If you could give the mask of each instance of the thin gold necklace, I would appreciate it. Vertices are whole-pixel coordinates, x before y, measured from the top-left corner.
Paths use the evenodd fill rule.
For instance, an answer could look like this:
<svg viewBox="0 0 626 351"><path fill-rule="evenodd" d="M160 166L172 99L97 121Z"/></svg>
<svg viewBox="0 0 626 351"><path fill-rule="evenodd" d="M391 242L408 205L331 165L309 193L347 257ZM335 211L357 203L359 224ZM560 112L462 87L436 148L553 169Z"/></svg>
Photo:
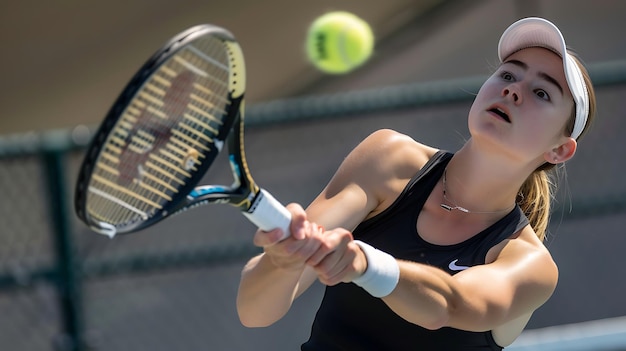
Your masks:
<svg viewBox="0 0 626 351"><path fill-rule="evenodd" d="M472 211L465 208L465 207L459 206L452 200L450 200L447 196L446 186L446 182L447 166L444 170L442 181L443 189L443 197L445 201L453 205L449 205L445 203L440 203L440 207L450 212L453 210L457 210L465 213L472 214L491 214L507 212L511 211L515 207L515 203L513 206L506 209L494 211Z"/></svg>

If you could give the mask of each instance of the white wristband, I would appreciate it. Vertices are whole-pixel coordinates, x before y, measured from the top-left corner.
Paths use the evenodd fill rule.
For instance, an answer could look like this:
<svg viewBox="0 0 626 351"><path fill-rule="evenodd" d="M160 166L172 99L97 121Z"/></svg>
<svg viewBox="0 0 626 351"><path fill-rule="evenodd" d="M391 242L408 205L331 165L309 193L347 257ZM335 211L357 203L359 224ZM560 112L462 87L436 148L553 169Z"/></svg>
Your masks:
<svg viewBox="0 0 626 351"><path fill-rule="evenodd" d="M361 287L373 296L379 298L387 296L394 290L398 283L400 272L398 264L394 257L367 244L358 240L354 240L364 253L367 260L367 268L363 275L353 280L353 283Z"/></svg>

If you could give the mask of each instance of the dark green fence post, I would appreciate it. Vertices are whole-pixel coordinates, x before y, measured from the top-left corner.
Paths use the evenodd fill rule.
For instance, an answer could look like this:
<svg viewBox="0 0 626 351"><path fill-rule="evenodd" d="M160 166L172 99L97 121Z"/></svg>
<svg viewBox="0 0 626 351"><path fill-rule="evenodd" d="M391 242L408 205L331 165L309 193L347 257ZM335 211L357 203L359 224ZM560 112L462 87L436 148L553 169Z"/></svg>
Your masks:
<svg viewBox="0 0 626 351"><path fill-rule="evenodd" d="M57 258L56 281L60 300L63 328L63 334L55 341L56 347L60 351L86 351L86 346L84 342L82 312L82 302L80 278L72 240L68 212L67 194L64 167L64 150L57 150L53 148L44 152L43 157L49 194L49 206L52 224L52 230Z"/></svg>

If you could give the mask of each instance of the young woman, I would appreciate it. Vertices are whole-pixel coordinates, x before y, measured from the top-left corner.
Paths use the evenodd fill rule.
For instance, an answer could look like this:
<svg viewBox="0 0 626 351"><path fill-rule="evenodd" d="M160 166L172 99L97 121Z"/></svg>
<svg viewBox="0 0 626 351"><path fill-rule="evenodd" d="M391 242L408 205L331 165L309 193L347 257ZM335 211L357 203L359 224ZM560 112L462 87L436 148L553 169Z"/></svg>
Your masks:
<svg viewBox="0 0 626 351"><path fill-rule="evenodd" d="M308 341L303 344L302 350L499 350L512 343L521 332L534 311L551 297L557 283L558 269L543 243L550 210L551 184L547 171L574 156L578 141L595 115L595 97L588 74L579 61L567 50L561 32L551 23L541 18L526 18L511 25L502 35L498 49L501 64L482 86L469 112L468 123L471 138L455 154L438 150L391 130L376 131L360 143L346 158L327 186L305 211L295 203L288 206L292 214L291 237L278 243L279 230L255 233L254 244L264 248L264 253L251 259L243 270L237 303L242 324L252 327L267 326L280 319L289 309L293 301L317 279L327 286Z"/></svg>

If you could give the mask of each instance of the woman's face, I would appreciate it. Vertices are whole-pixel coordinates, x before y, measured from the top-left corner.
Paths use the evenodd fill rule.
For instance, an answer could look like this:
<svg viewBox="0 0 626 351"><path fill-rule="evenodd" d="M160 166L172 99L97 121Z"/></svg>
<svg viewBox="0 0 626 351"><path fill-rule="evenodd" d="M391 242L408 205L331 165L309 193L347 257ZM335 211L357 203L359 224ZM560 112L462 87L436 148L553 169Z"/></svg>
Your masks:
<svg viewBox="0 0 626 351"><path fill-rule="evenodd" d="M512 54L482 86L470 110L468 125L473 140L488 146L490 151L504 152L522 162L535 162L543 164L546 153L566 142L568 138L564 133L565 125L572 115L574 104L564 73L562 59L556 54L544 48L527 48Z"/></svg>

